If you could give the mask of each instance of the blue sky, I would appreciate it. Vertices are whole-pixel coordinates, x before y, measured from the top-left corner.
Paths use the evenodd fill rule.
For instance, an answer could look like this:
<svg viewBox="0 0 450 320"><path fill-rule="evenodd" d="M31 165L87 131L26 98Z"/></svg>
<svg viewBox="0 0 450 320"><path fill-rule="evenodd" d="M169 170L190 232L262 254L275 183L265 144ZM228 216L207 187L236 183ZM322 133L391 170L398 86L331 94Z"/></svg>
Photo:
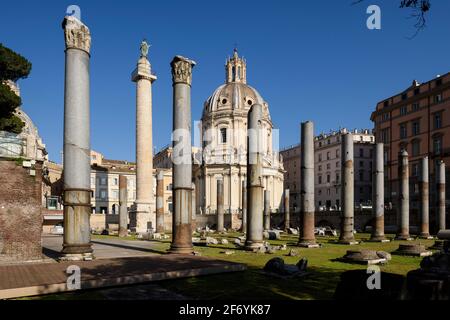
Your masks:
<svg viewBox="0 0 450 320"><path fill-rule="evenodd" d="M299 122L313 120L316 125L316 133L342 127L356 128L373 127L369 117L377 102L403 90L415 79L426 81L450 71L450 43L448 39L450 28L450 1L433 0L426 29L412 40L407 40L414 32L414 20L408 19L409 11L398 9L399 0L371 0L352 7L352 0L294 1L243 0L229 1L198 0L148 1L16 1L3 2L0 14L0 42L28 58L34 64L30 78L19 81L23 98L23 107L38 127L52 160L59 162L63 138L64 42L61 24L68 4L76 4L81 7L82 19L90 28L92 36L91 81L91 126L92 148L103 153L107 158L135 160L135 86L129 79L138 57L139 43L145 36L152 45L149 55L153 70L158 77L153 87L154 147L159 148L169 143L172 123L172 90L169 64L174 55L180 54L196 60L192 91L193 119L200 119L203 103L218 85L224 82L224 62L237 42L239 51L247 60L248 83L257 89L270 105L272 120L280 130L280 147L287 146L299 142ZM380 5L382 12L382 30L368 30L366 9L371 4Z"/></svg>

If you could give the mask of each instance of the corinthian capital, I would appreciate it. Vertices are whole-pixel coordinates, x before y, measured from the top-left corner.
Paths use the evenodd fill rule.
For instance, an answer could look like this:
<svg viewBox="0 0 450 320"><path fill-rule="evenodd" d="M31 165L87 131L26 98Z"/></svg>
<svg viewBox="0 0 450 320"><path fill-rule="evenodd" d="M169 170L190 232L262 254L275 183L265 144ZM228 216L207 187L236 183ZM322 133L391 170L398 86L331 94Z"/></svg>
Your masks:
<svg viewBox="0 0 450 320"><path fill-rule="evenodd" d="M195 61L189 59L181 56L175 56L171 63L172 71L172 79L174 84L179 83L184 83L190 85L191 85L192 81L192 68L196 65Z"/></svg>
<svg viewBox="0 0 450 320"><path fill-rule="evenodd" d="M73 16L65 16L62 26L64 30L65 38L66 49L74 48L86 51L89 55L90 51L91 41L90 29L79 20Z"/></svg>

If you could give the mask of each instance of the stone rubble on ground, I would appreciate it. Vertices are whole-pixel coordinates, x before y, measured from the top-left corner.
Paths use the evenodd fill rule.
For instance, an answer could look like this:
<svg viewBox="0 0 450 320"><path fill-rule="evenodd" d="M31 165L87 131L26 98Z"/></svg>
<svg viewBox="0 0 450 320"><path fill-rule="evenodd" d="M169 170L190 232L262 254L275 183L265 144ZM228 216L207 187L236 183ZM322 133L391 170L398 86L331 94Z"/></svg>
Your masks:
<svg viewBox="0 0 450 320"><path fill-rule="evenodd" d="M219 243L217 239L210 237L206 237L206 241L207 245L212 244L217 245Z"/></svg>

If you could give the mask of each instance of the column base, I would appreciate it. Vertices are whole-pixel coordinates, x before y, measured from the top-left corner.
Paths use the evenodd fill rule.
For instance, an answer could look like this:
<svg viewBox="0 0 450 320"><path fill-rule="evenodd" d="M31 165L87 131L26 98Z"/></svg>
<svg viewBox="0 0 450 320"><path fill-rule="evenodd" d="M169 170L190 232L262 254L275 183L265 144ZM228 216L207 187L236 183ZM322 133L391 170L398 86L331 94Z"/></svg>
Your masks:
<svg viewBox="0 0 450 320"><path fill-rule="evenodd" d="M397 235L395 239L395 240L404 241L412 241L415 239L413 238L409 235Z"/></svg>
<svg viewBox="0 0 450 320"><path fill-rule="evenodd" d="M353 239L351 240L341 239L343 240L339 239L337 243L339 244L348 245L358 245L359 243L359 242Z"/></svg>
<svg viewBox="0 0 450 320"><path fill-rule="evenodd" d="M367 241L370 242L386 243L390 242L390 240L385 238L384 236L380 237L382 236L374 236L376 237L372 237Z"/></svg>
<svg viewBox="0 0 450 320"><path fill-rule="evenodd" d="M259 249L264 246L264 245L263 241L246 241L244 247L245 250L248 251L254 251Z"/></svg>
<svg viewBox="0 0 450 320"><path fill-rule="evenodd" d="M314 242L300 242L296 245L299 247L306 248L320 248L320 245Z"/></svg>
<svg viewBox="0 0 450 320"><path fill-rule="evenodd" d="M58 261L64 262L67 261L90 261L94 259L95 259L93 253L63 253L58 259Z"/></svg>
<svg viewBox="0 0 450 320"><path fill-rule="evenodd" d="M151 230L155 231L156 223L156 215L152 213L154 205L151 203L135 203L130 211L130 231L137 234L143 234L147 233Z"/></svg>
<svg viewBox="0 0 450 320"><path fill-rule="evenodd" d="M428 233L421 233L419 236L420 239L432 240L435 238L432 236Z"/></svg>
<svg viewBox="0 0 450 320"><path fill-rule="evenodd" d="M180 247L178 246L171 246L169 250L167 252L168 254L172 254L189 255L194 255L194 251L193 246Z"/></svg>

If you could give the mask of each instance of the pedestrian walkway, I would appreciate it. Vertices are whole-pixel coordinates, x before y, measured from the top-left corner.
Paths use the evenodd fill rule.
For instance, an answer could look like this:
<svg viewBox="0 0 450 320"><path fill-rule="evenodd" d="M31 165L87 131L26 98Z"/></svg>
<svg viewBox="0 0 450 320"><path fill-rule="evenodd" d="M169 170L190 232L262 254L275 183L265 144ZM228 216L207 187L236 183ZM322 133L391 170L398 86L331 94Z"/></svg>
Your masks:
<svg viewBox="0 0 450 320"><path fill-rule="evenodd" d="M246 269L245 265L197 256L167 255L150 255L152 256L106 259L99 259L91 261L51 263L21 264L0 266L0 299L39 295L53 293L73 291L67 284L68 278L72 273L68 274L67 271L70 266L78 266L80 270L81 289L86 289L145 283L154 281L190 277L231 272L242 271Z"/></svg>

